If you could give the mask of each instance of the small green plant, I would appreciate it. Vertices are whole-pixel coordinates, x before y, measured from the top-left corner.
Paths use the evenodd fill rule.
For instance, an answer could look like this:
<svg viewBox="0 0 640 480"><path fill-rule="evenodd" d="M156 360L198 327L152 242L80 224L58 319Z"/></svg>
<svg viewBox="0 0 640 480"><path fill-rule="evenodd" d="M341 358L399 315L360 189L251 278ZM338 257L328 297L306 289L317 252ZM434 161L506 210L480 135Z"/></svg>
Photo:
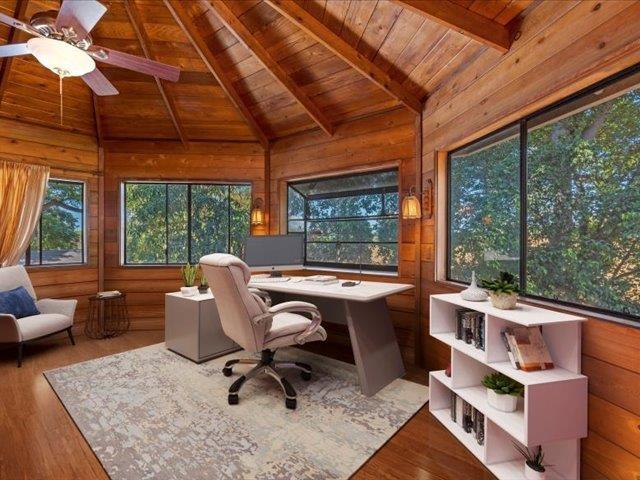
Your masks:
<svg viewBox="0 0 640 480"><path fill-rule="evenodd" d="M527 465L532 469L537 472L543 473L547 469L544 467L552 466L544 463L544 454L540 445L531 451L527 447L523 447L513 441L514 446L518 451L525 459Z"/></svg>
<svg viewBox="0 0 640 480"><path fill-rule="evenodd" d="M191 265L188 263L181 268L181 273L185 288L186 287L190 287L194 286L196 279L198 271L198 267L195 265Z"/></svg>
<svg viewBox="0 0 640 480"><path fill-rule="evenodd" d="M514 275L508 272L501 271L497 279L486 280L482 280L481 287L486 289L496 294L504 294L509 295L519 293L519 285Z"/></svg>
<svg viewBox="0 0 640 480"><path fill-rule="evenodd" d="M518 397L523 395L524 391L524 386L518 382L501 373L494 373L490 375L486 375L482 381L483 385L500 395L504 394Z"/></svg>
<svg viewBox="0 0 640 480"><path fill-rule="evenodd" d="M204 276L204 272L200 271L200 285L203 287L207 287L209 286L208 281L205 275Z"/></svg>

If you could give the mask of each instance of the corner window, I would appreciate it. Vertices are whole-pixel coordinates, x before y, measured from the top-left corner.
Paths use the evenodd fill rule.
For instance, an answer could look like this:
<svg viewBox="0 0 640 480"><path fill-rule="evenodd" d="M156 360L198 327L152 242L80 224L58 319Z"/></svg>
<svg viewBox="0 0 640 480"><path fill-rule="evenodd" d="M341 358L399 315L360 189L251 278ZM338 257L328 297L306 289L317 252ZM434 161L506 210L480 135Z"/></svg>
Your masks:
<svg viewBox="0 0 640 480"><path fill-rule="evenodd" d="M41 214L29 246L21 262L26 266L55 265L81 264L85 262L85 186L83 182L53 179L49 180Z"/></svg>
<svg viewBox="0 0 640 480"><path fill-rule="evenodd" d="M482 278L494 275L502 269L518 275L524 295L640 321L640 73L637 68L607 81L450 154L448 162L449 175L448 218L448 279L468 283L473 269Z"/></svg>
<svg viewBox="0 0 640 480"><path fill-rule="evenodd" d="M397 271L398 261L398 176L397 169L377 172L288 183L288 234L299 233L305 237L305 265L345 268L359 268L383 271Z"/></svg>
<svg viewBox="0 0 640 480"><path fill-rule="evenodd" d="M221 252L231 253L241 258L244 256L244 243L250 232L251 186L247 184L124 182L123 187L123 263L127 265L157 265L197 263L202 256L212 253Z"/></svg>

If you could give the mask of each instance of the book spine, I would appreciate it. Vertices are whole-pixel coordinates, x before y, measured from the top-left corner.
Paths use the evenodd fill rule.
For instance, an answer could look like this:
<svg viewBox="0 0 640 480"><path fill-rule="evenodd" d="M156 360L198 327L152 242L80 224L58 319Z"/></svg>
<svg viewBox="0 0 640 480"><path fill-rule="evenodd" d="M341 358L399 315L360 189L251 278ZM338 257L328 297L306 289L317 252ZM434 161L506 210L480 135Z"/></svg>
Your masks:
<svg viewBox="0 0 640 480"><path fill-rule="evenodd" d="M519 367L517 362L516 361L509 342L507 334L505 330L501 330L500 335L502 339L504 345L510 362L514 368L518 369Z"/></svg>
<svg viewBox="0 0 640 480"><path fill-rule="evenodd" d="M515 364L517 369L521 369L524 370L523 366L522 357L520 356L520 352L518 348L517 343L513 334L511 333L510 329L506 329L506 336L510 347L514 357Z"/></svg>

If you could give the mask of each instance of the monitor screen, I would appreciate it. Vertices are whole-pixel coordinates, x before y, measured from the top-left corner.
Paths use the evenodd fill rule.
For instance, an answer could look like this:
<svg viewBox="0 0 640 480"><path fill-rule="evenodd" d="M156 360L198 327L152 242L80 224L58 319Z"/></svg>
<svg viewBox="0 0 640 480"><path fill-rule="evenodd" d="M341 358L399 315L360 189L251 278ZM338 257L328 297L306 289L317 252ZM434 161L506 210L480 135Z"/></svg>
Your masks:
<svg viewBox="0 0 640 480"><path fill-rule="evenodd" d="M302 267L304 260L304 239L302 235L279 235L277 236L251 236L247 238L245 253L245 261L251 268L262 267Z"/></svg>

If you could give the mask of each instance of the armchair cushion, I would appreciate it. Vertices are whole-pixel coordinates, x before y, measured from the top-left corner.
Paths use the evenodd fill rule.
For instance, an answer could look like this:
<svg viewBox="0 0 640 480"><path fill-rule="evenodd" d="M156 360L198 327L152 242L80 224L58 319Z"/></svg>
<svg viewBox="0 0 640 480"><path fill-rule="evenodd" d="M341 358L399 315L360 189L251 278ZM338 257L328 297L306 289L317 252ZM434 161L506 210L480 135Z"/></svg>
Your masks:
<svg viewBox="0 0 640 480"><path fill-rule="evenodd" d="M0 313L10 314L19 319L25 317L36 315L40 313L36 307L34 300L28 292L22 285L9 291L0 292Z"/></svg>
<svg viewBox="0 0 640 480"><path fill-rule="evenodd" d="M52 313L53 314L40 314L32 316L20 318L17 321L21 337L21 341L26 341L63 330L72 326L72 318L65 315Z"/></svg>
<svg viewBox="0 0 640 480"><path fill-rule="evenodd" d="M73 321L75 311L77 304L77 300L73 299L41 299L36 302L36 305L41 314L59 314L67 316Z"/></svg>

